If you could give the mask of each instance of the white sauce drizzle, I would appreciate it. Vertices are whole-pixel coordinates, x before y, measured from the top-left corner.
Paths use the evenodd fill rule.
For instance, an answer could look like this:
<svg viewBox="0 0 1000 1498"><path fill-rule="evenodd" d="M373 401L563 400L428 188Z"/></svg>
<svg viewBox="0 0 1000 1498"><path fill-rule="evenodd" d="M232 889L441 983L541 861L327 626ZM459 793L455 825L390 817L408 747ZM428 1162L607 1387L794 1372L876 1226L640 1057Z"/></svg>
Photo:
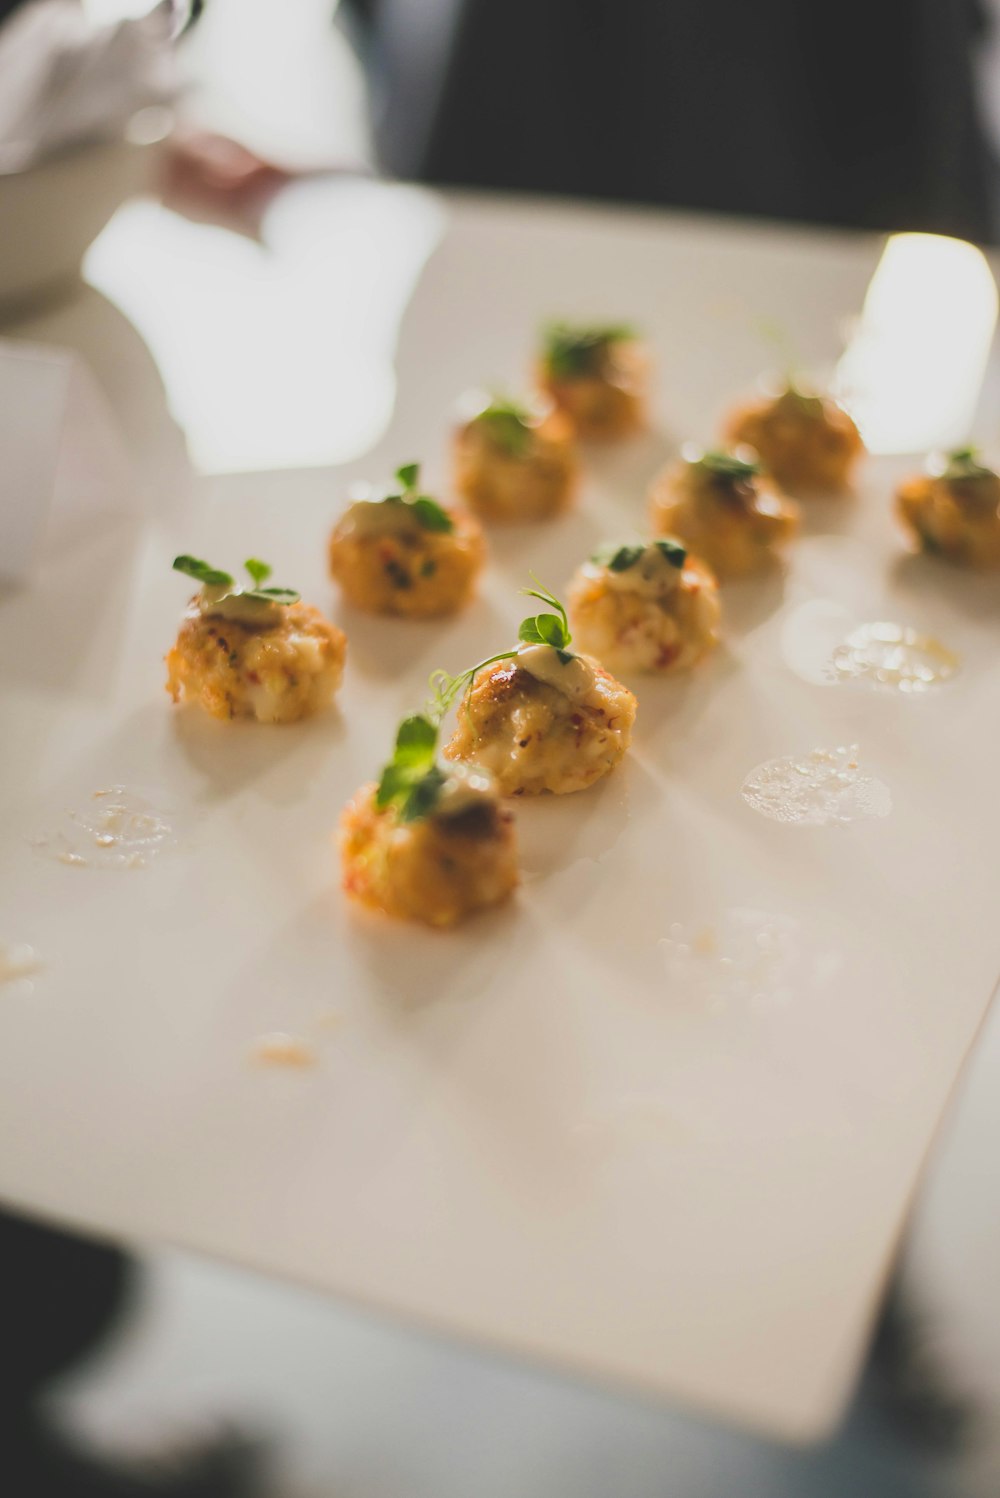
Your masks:
<svg viewBox="0 0 1000 1498"><path fill-rule="evenodd" d="M593 664L584 656L572 655L568 661L563 661L555 647L547 644L523 644L515 655L516 664L540 681L553 687L573 702L582 703L593 694L596 683L596 675Z"/></svg>

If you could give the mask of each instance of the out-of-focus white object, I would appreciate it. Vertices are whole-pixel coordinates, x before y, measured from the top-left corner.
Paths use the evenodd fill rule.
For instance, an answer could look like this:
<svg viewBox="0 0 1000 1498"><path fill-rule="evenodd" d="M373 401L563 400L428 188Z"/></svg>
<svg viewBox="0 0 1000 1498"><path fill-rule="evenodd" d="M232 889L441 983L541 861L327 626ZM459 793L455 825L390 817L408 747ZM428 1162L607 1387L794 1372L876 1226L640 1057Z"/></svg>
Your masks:
<svg viewBox="0 0 1000 1498"><path fill-rule="evenodd" d="M174 24L173 5L161 2L145 18L96 27L72 0L38 0L0 28L0 314L76 279L85 251L123 201L152 187L159 145L172 123L167 105L176 93L176 72L170 43Z"/></svg>
<svg viewBox="0 0 1000 1498"><path fill-rule="evenodd" d="M143 108L167 105L177 93L177 76L171 44L176 17L171 0L162 0L145 17L95 27L74 0L37 0L0 27L0 173L19 170L86 142L121 140L132 117Z"/></svg>
<svg viewBox="0 0 1000 1498"><path fill-rule="evenodd" d="M42 550L72 545L105 519L127 509L131 490L129 466L109 412L86 368L70 352L0 341L0 445L4 469L4 502L0 508L0 579L8 581L23 579Z"/></svg>
<svg viewBox="0 0 1000 1498"><path fill-rule="evenodd" d="M169 112L153 109L135 118L143 133L80 146L21 171L0 174L0 317L76 283L87 249L123 202L153 188L161 146L169 127Z"/></svg>
<svg viewBox="0 0 1000 1498"><path fill-rule="evenodd" d="M857 422L870 452L900 453L952 447L968 439L977 408L997 318L998 288L986 259L973 244L943 236L909 233L890 237L868 289L860 322L838 367L835 388Z"/></svg>

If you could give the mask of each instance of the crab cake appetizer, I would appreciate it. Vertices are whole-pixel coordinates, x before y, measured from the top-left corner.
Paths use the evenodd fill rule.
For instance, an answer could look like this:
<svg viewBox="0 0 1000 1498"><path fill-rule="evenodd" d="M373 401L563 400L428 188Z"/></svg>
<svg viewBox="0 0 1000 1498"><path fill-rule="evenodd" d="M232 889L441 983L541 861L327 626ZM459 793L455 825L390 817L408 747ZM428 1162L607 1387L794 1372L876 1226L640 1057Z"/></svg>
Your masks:
<svg viewBox="0 0 1000 1498"><path fill-rule="evenodd" d="M761 477L761 467L751 449L701 453L693 448L677 463L665 469L654 482L650 494L650 525L655 535L678 537L722 579L746 576L769 566L782 546L797 533L798 505L778 493Z"/></svg>
<svg viewBox="0 0 1000 1498"><path fill-rule="evenodd" d="M896 491L896 507L899 518L922 550L970 568L988 569L1000 566L1000 478L996 472L978 461L976 448L968 447L930 458L926 473L906 479Z"/></svg>
<svg viewBox="0 0 1000 1498"><path fill-rule="evenodd" d="M346 635L292 590L264 586L272 569L254 558L245 562L250 584L241 588L229 574L191 556L176 557L173 568L202 583L183 619L175 645L167 656L167 688L175 702L195 702L215 718L251 718L263 723L291 723L327 707L341 683L346 653Z"/></svg>
<svg viewBox="0 0 1000 1498"><path fill-rule="evenodd" d="M628 748L636 712L636 698L593 658L573 652L566 612L559 600L545 591L526 590L557 611L523 620L519 632L520 645L454 678L444 678L445 701L462 692L455 730L444 752L447 758L489 769L504 795L568 793L585 789L617 766Z"/></svg>
<svg viewBox="0 0 1000 1498"><path fill-rule="evenodd" d="M629 327L579 327L556 322L545 329L537 373L539 387L568 418L579 439L588 442L616 441L633 435L647 426L650 360L647 351Z"/></svg>
<svg viewBox="0 0 1000 1498"><path fill-rule="evenodd" d="M717 584L711 571L674 538L661 538L651 542L611 546L593 556L575 574L568 591L568 614L577 645L622 672L658 673L689 668L717 643L721 611Z"/></svg>
<svg viewBox="0 0 1000 1498"><path fill-rule="evenodd" d="M805 392L790 380L778 394L765 396L734 410L726 424L725 438L732 445L747 444L756 450L764 467L781 488L795 494L835 493L849 488L855 469L865 450L858 428L847 411L828 395Z"/></svg>
<svg viewBox="0 0 1000 1498"><path fill-rule="evenodd" d="M363 786L344 810L339 833L344 889L361 902L393 916L444 928L506 899L519 882L513 815L502 804L496 782L484 768L459 764L442 767L436 761L437 728L428 716L406 718L398 731L394 755L377 784Z"/></svg>
<svg viewBox="0 0 1000 1498"><path fill-rule="evenodd" d="M481 528L473 518L446 509L430 496L419 492L419 464L409 464L396 471L396 483L378 495L367 488L350 505L333 530L329 545L329 569L348 602L368 612L414 618L433 618L457 612L470 600L486 554Z"/></svg>
<svg viewBox="0 0 1000 1498"><path fill-rule="evenodd" d="M455 487L470 509L485 521L521 522L547 519L565 510L573 499L578 471L570 422L551 405L529 406L497 398L474 400L469 418L457 429L454 439Z"/></svg>

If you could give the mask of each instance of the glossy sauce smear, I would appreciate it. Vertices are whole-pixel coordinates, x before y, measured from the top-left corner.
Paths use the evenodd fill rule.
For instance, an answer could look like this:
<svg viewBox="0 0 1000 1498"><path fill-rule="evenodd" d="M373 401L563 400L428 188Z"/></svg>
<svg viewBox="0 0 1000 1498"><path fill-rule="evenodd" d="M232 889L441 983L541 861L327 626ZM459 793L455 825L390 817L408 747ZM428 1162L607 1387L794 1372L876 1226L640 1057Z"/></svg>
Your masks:
<svg viewBox="0 0 1000 1498"><path fill-rule="evenodd" d="M908 626L882 621L857 625L835 650L832 657L832 671L835 680L860 682L877 689L908 694L923 693L953 677L959 668L959 658L939 641Z"/></svg>
<svg viewBox="0 0 1000 1498"><path fill-rule="evenodd" d="M777 821L809 826L842 825L860 820L887 816L892 806L891 794L886 784L860 767L857 746L841 746L830 750L818 749L804 755L774 759L761 764L746 777L742 787L742 795L747 804L762 815Z"/></svg>

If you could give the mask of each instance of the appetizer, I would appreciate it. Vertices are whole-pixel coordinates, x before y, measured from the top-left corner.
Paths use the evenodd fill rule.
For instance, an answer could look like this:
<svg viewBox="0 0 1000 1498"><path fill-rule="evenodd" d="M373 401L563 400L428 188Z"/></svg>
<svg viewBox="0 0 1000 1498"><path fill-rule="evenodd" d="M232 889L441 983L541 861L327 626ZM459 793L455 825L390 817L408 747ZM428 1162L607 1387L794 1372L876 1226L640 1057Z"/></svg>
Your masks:
<svg viewBox="0 0 1000 1498"><path fill-rule="evenodd" d="M479 523L467 516L448 510L419 490L419 464L402 466L395 474L396 483L376 494L368 488L352 502L333 530L329 545L329 569L350 603L369 612L427 619L459 611L470 598L486 552Z"/></svg>
<svg viewBox="0 0 1000 1498"><path fill-rule="evenodd" d="M732 445L747 444L756 450L765 468L781 488L793 493L818 493L842 491L848 488L854 471L865 450L861 436L850 414L830 396L805 391L789 377L783 389L737 408L725 424L725 440Z"/></svg>
<svg viewBox="0 0 1000 1498"><path fill-rule="evenodd" d="M572 326L559 322L545 328L537 375L540 387L568 417L579 438L585 441L613 441L631 436L646 426L648 413L649 356L631 328L624 326L590 327Z"/></svg>
<svg viewBox="0 0 1000 1498"><path fill-rule="evenodd" d="M191 556L178 556L172 567L202 584L184 616L175 645L167 656L167 687L175 703L184 700L197 703L210 715L224 719L251 718L267 723L288 723L310 715L328 705L341 682L346 652L346 635L292 590L265 586L272 568L255 558L244 563L251 583L240 587L231 575Z"/></svg>
<svg viewBox="0 0 1000 1498"><path fill-rule="evenodd" d="M383 770L379 783L363 786L343 811L340 841L344 889L360 901L390 915L444 927L506 899L519 882L513 816L501 803L495 779L480 766L459 764L441 768L436 759L438 728L430 716L419 715L405 719L398 730L393 757Z"/></svg>
<svg viewBox="0 0 1000 1498"><path fill-rule="evenodd" d="M593 658L574 652L565 607L547 590L527 589L527 593L554 609L522 621L518 645L473 667L456 678L438 675L437 684L443 708L463 693L455 730L443 753L450 759L478 765L490 771L504 794L570 793L584 789L616 767L629 746L637 699Z"/></svg>
<svg viewBox="0 0 1000 1498"><path fill-rule="evenodd" d="M688 668L717 643L721 609L716 581L710 569L674 538L665 537L650 542L609 546L581 566L569 586L568 611L575 639L584 650L598 656L616 670L628 672L665 672Z"/></svg>
<svg viewBox="0 0 1000 1498"><path fill-rule="evenodd" d="M487 521L529 521L545 519L564 510L570 504L576 484L577 468L571 423L554 407L521 405L507 399L479 399L469 419L457 428L454 440L455 481L457 490L472 511Z"/></svg>
<svg viewBox="0 0 1000 1498"><path fill-rule="evenodd" d="M900 519L922 550L958 564L974 568L1000 567L1000 477L997 472L979 462L976 448L965 447L930 458L925 474L913 476L902 483L896 492L896 508Z"/></svg>
<svg viewBox="0 0 1000 1498"><path fill-rule="evenodd" d="M686 449L682 460L663 471L654 482L650 494L651 528L656 535L678 536L721 578L736 578L755 572L772 563L777 550L794 536L798 527L798 509L794 502L780 495L761 478L761 467L751 449L743 448L729 452Z"/></svg>

